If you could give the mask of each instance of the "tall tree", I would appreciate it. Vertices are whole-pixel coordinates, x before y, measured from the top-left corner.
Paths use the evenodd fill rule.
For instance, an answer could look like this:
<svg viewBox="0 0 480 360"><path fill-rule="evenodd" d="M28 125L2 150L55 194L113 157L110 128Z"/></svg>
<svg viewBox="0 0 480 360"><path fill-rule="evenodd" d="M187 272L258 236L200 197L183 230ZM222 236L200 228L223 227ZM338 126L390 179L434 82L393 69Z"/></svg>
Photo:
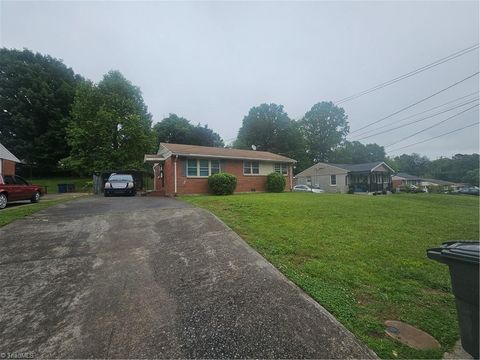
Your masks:
<svg viewBox="0 0 480 360"><path fill-rule="evenodd" d="M174 143L206 146L219 147L223 147L224 145L223 141L220 136L206 125L202 126L201 124L194 126L186 119L175 114L170 114L170 115L154 125L153 130L157 140L157 144L160 142Z"/></svg>
<svg viewBox="0 0 480 360"><path fill-rule="evenodd" d="M151 117L143 100L140 89L132 84L118 71L110 71L97 86L89 81L81 85L77 91L72 111L73 120L68 128L67 137L72 150L70 156L63 161L66 166L80 173L84 174L99 170L124 169L141 169L143 165L143 155L154 150L154 138L151 132Z"/></svg>
<svg viewBox="0 0 480 360"><path fill-rule="evenodd" d="M306 159L303 139L297 122L289 118L288 114L284 111L283 105L271 104L263 104L251 108L243 120L242 126L239 130L237 138L234 143L234 148L245 149L252 149L253 144L257 150L271 152L286 156L297 160L296 171L301 171L310 165L308 158Z"/></svg>
<svg viewBox="0 0 480 360"><path fill-rule="evenodd" d="M349 126L347 121L348 117L345 113L344 109L335 105L331 102L321 102L314 105L304 116L300 121L300 128L305 139L306 147L306 151L312 162L328 161L334 149L341 145L349 131Z"/></svg>
<svg viewBox="0 0 480 360"><path fill-rule="evenodd" d="M472 184L478 184L479 154L457 154L450 158L446 158L444 157L430 162L426 170L426 174L430 177L456 182L464 182ZM475 172L478 174L475 176Z"/></svg>
<svg viewBox="0 0 480 360"><path fill-rule="evenodd" d="M292 123L292 121L284 110L283 105L271 104L261 104L260 106L252 107L249 111L248 115L244 117L242 125L238 132L237 138L234 144L234 148L249 149L254 145L259 150L277 153L289 152L289 138L296 130Z"/></svg>
<svg viewBox="0 0 480 360"><path fill-rule="evenodd" d="M330 156L329 161L335 163L357 164L360 163L380 161L385 161L386 157L384 147L377 144L369 144L365 145L357 141L350 142L346 141L343 145L335 149Z"/></svg>
<svg viewBox="0 0 480 360"><path fill-rule="evenodd" d="M224 147L224 143L219 134L215 132L206 125L197 124L192 130L190 136L190 143L196 145L216 147Z"/></svg>
<svg viewBox="0 0 480 360"><path fill-rule="evenodd" d="M422 156L416 153L412 153L411 155L403 154L394 158L394 161L397 167L399 172L407 173L412 175L423 176L426 174L430 161L426 156Z"/></svg>
<svg viewBox="0 0 480 360"><path fill-rule="evenodd" d="M50 173L57 168L58 161L68 155L69 149L66 139L66 128L70 122L70 112L74 97L77 84L81 82L81 78L63 64L60 60L28 50L18 50L2 48L0 54L0 142L19 158L35 166L44 173Z"/></svg>
<svg viewBox="0 0 480 360"><path fill-rule="evenodd" d="M169 116L165 118L161 121L157 123L153 126L153 131L156 135L157 143L164 142L171 143L188 144L189 138L193 127L187 119L180 117L175 114L169 114Z"/></svg>

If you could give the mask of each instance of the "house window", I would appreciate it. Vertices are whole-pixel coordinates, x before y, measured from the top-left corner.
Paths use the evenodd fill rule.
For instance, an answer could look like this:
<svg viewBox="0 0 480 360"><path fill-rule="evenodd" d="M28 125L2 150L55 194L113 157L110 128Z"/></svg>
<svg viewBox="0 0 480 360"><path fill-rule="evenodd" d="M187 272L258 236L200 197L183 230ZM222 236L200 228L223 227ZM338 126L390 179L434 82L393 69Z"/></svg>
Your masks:
<svg viewBox="0 0 480 360"><path fill-rule="evenodd" d="M336 175L331 175L330 181L330 185L336 185Z"/></svg>
<svg viewBox="0 0 480 360"><path fill-rule="evenodd" d="M190 159L188 160L187 161L187 175L190 176L197 176L197 160L195 159Z"/></svg>
<svg viewBox="0 0 480 360"><path fill-rule="evenodd" d="M283 164L277 163L275 164L274 165L274 171L283 175L287 175L288 173L288 166L287 164Z"/></svg>
<svg viewBox="0 0 480 360"><path fill-rule="evenodd" d="M220 160L193 159L187 159L187 177L207 177L213 174L220 172Z"/></svg>
<svg viewBox="0 0 480 360"><path fill-rule="evenodd" d="M215 174L220 172L220 161L218 160L211 160L210 163L210 172L211 174Z"/></svg>
<svg viewBox="0 0 480 360"><path fill-rule="evenodd" d="M244 161L244 173L245 175L252 174L259 174L259 162L253 161Z"/></svg>

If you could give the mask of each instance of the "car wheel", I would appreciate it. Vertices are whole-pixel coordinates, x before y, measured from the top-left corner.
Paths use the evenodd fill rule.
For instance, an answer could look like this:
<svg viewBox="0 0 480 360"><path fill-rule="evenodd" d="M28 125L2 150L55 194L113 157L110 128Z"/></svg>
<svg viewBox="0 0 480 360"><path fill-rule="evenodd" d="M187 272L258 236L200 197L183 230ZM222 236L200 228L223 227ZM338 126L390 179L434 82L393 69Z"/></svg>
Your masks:
<svg viewBox="0 0 480 360"><path fill-rule="evenodd" d="M40 199L40 193L38 190L32 198L31 197L31 202L33 203L37 203Z"/></svg>
<svg viewBox="0 0 480 360"><path fill-rule="evenodd" d="M6 195L2 193L0 193L0 209L4 209L7 205L8 200Z"/></svg>

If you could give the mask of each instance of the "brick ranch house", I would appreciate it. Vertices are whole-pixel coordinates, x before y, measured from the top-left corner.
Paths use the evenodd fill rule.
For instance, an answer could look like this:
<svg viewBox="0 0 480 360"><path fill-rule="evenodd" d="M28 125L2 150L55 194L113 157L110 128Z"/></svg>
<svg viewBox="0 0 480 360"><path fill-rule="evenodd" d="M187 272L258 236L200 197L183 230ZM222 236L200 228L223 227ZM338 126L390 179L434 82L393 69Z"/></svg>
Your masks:
<svg viewBox="0 0 480 360"><path fill-rule="evenodd" d="M0 175L15 175L15 173L16 163L20 163L20 160L15 156L7 149L0 143Z"/></svg>
<svg viewBox="0 0 480 360"><path fill-rule="evenodd" d="M178 194L201 194L209 192L208 183L208 177L213 174L223 172L232 174L237 177L237 186L235 192L243 192L266 191L266 176L273 172L279 172L287 178L285 190L291 190L293 186L293 165L296 161L286 157L268 152L188 145L182 144L160 143L158 153L154 155L145 155L144 160L152 165L154 173L154 195L174 196Z"/></svg>

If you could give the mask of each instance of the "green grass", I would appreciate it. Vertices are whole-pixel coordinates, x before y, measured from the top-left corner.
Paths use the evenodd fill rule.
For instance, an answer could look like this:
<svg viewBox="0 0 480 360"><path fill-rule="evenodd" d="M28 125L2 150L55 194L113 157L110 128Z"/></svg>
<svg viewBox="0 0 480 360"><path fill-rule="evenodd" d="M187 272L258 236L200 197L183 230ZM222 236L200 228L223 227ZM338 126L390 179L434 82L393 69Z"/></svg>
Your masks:
<svg viewBox="0 0 480 360"><path fill-rule="evenodd" d="M182 197L185 201L209 210L219 217L282 272L315 299L382 358L441 358L444 351L450 351L459 337L454 298L451 292L448 267L426 258L426 249L440 245L444 240L479 239L479 197L424 194L400 194L388 196L362 196L358 195L285 193L281 194L251 194L227 196L198 196ZM405 321L431 334L442 344L441 350L418 351L397 343L384 334L384 321L389 319Z"/></svg>
<svg viewBox="0 0 480 360"><path fill-rule="evenodd" d="M58 193L58 184L75 184L75 192L92 192L92 187L90 184L88 187L87 183L92 182L92 177L85 178L61 177L49 177L45 178L40 178L26 179L30 182L37 185L48 186L47 192L50 194Z"/></svg>
<svg viewBox="0 0 480 360"><path fill-rule="evenodd" d="M6 208L0 211L0 227L4 226L13 221L19 219L26 217L34 213L44 209L58 204L67 201L77 198L82 195L73 195L69 194L55 199L49 199L47 200L42 198L38 203L28 204L13 203ZM11 205L16 204L13 206Z"/></svg>

